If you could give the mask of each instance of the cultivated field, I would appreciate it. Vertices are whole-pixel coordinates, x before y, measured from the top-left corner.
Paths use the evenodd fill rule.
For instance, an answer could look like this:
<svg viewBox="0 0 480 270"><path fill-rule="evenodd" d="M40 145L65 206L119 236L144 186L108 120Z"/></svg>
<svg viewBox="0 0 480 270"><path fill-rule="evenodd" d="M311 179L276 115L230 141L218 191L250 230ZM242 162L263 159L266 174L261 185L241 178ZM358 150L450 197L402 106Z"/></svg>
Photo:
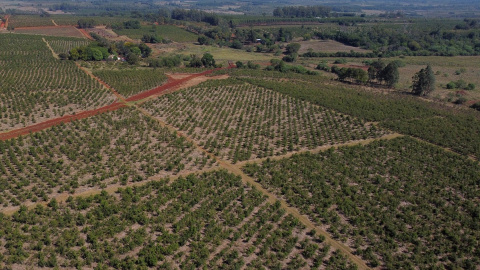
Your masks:
<svg viewBox="0 0 480 270"><path fill-rule="evenodd" d="M96 81L79 69L72 61L61 61L54 58L46 43L39 36L10 34L4 34L0 40L0 67L1 84L0 101L0 131L21 127L59 116L93 108L114 102L114 96L105 89Z"/></svg>
<svg viewBox="0 0 480 270"><path fill-rule="evenodd" d="M131 96L140 92L151 89L162 84L167 80L167 76L164 74L164 70L140 69L134 69L114 70L105 69L101 70L95 70L93 74L98 77L116 90L117 92L126 97Z"/></svg>
<svg viewBox="0 0 480 270"><path fill-rule="evenodd" d="M82 46L87 46L90 42L90 41L83 38L79 38L57 37L45 37L45 39L54 51L57 54L64 53L68 54L71 49Z"/></svg>
<svg viewBox="0 0 480 270"><path fill-rule="evenodd" d="M84 36L78 29L73 26L47 26L45 27L35 27L21 28L17 28L15 29L15 33L24 34L39 35L54 36L65 37L69 37L84 38Z"/></svg>
<svg viewBox="0 0 480 270"><path fill-rule="evenodd" d="M147 103L143 106L155 116L185 132L209 151L220 157L236 162L242 160L284 154L288 152L315 148L319 146L369 138L380 136L386 132L350 116L337 113L312 104L248 84L240 84L234 81L207 82L204 86L186 90L163 96L156 100Z"/></svg>
<svg viewBox="0 0 480 270"><path fill-rule="evenodd" d="M117 34L121 35L125 35L133 39L140 39L146 34L153 35L176 42L196 42L198 37L196 34L187 31L177 26L169 25L150 25L148 26L141 26L141 29L130 29L114 30Z"/></svg>
<svg viewBox="0 0 480 270"><path fill-rule="evenodd" d="M478 184L478 177L480 170L478 163L410 138L400 138L390 141L379 141L366 146L346 147L317 154L297 155L289 159L246 165L243 170L256 179L266 188L285 199L289 203L314 220L335 238L348 244L372 266L381 266L390 269L406 269L415 266L424 269L440 265L447 268L458 267L469 269L479 263L477 242L480 237L478 207L480 190Z"/></svg>
<svg viewBox="0 0 480 270"><path fill-rule="evenodd" d="M183 138L179 137L173 132L159 125L156 121L144 116L133 109L127 108L112 112L54 127L41 132L0 143L0 171L1 191L0 200L1 208L39 201L46 201L60 194L75 194L115 185L124 185L145 180L153 176L161 177L210 167L212 162Z"/></svg>
<svg viewBox="0 0 480 270"><path fill-rule="evenodd" d="M323 238L313 236L293 217L285 214L278 204L270 205L258 191L243 185L238 177L225 171L217 171L200 175L191 175L171 182L165 181L153 182L141 187L121 189L116 195L103 194L84 198L70 199L65 203L50 202L47 207L39 206L32 210L23 208L12 217L0 219L0 238L6 245L0 249L4 261L15 266L23 265L68 268L94 268L124 269L139 266L146 269L165 268L195 269L203 266L209 269L223 269L227 266L234 268L256 269L260 267L302 269L316 268L331 269L356 269L344 256L323 243Z"/></svg>

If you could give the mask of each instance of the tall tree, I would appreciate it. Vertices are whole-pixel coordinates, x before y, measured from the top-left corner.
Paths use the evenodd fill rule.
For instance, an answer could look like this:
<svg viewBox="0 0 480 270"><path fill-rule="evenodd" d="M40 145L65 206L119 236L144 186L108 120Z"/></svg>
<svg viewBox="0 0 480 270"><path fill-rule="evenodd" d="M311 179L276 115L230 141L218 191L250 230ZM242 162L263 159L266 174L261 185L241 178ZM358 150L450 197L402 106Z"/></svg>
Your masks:
<svg viewBox="0 0 480 270"><path fill-rule="evenodd" d="M398 82L399 78L399 73L397 64L395 62L391 62L385 67L381 73L381 77L388 87L392 87Z"/></svg>
<svg viewBox="0 0 480 270"><path fill-rule="evenodd" d="M435 90L435 76L432 69L430 65L426 65L428 66L425 69L421 69L420 71L415 74L413 78L412 91L415 95L424 96L425 96L429 94L433 91Z"/></svg>

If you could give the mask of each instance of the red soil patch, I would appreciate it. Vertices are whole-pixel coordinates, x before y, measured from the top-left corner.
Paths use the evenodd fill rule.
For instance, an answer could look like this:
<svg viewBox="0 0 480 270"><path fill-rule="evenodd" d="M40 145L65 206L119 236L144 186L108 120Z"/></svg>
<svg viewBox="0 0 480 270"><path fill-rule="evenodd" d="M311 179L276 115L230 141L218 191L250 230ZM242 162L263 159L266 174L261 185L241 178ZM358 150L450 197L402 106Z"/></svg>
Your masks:
<svg viewBox="0 0 480 270"><path fill-rule="evenodd" d="M90 40L94 40L94 38L89 35L91 34L87 33L84 29L78 29L86 38Z"/></svg>
<svg viewBox="0 0 480 270"><path fill-rule="evenodd" d="M27 127L14 130L4 133L0 133L0 140L6 140L14 138L31 133L40 131L47 128L64 123L67 123L72 121L86 118L102 113L116 110L126 106L125 104L115 102L111 104L94 110L86 111L73 115L66 115L62 117L53 119Z"/></svg>
<svg viewBox="0 0 480 270"><path fill-rule="evenodd" d="M113 111L128 106L124 103L115 102L111 104L103 107L88 111L84 111L74 115L67 115L30 126L5 132L0 134L0 140L6 140L46 129L56 125L86 118L102 113ZM209 74L216 70L220 70L218 69L209 70L199 73L191 75L182 79L176 80L170 80L165 84L147 91L138 94L130 97L124 101L138 101L153 96L161 94L161 93L179 86L195 78ZM231 64L228 68L232 68ZM109 86L104 83L104 85Z"/></svg>

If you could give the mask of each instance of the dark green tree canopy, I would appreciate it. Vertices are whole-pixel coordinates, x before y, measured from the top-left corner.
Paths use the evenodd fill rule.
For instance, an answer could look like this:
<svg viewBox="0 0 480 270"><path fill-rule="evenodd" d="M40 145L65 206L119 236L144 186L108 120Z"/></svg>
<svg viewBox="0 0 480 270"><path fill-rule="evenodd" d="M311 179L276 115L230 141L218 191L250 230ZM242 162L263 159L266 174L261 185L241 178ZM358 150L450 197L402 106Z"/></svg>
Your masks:
<svg viewBox="0 0 480 270"><path fill-rule="evenodd" d="M413 78L412 91L415 95L424 96L425 96L431 93L431 92L435 90L435 76L432 69L430 65L426 65L428 66L424 69L421 69L420 71L415 74Z"/></svg>

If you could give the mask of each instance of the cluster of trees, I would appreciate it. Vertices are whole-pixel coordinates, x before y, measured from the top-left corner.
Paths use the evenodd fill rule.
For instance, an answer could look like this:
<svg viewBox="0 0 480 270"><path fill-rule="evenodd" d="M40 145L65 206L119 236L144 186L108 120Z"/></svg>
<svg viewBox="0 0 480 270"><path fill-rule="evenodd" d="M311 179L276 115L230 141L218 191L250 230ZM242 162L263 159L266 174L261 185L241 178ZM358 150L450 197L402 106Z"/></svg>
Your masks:
<svg viewBox="0 0 480 270"><path fill-rule="evenodd" d="M96 24L95 20L93 19L79 19L77 22L79 28L93 28Z"/></svg>
<svg viewBox="0 0 480 270"><path fill-rule="evenodd" d="M142 42L147 43L161 43L166 44L171 43L171 41L167 39L166 39L154 34L144 34L142 38L141 39Z"/></svg>
<svg viewBox="0 0 480 270"><path fill-rule="evenodd" d="M198 29L199 36L198 39L199 44L204 45L202 44L209 45L216 44L220 46L226 46L237 49L242 49L246 45L255 45L255 51L260 52L277 52L281 53L281 47L275 42L290 42L294 36L292 32L284 28L264 30L254 29L232 29L216 27L216 28L205 30ZM232 36L234 37L232 41Z"/></svg>
<svg viewBox="0 0 480 270"><path fill-rule="evenodd" d="M446 86L447 89L459 89L470 90L474 90L475 88L475 84L471 83L468 83L461 79L460 79L456 81L450 81Z"/></svg>
<svg viewBox="0 0 480 270"><path fill-rule="evenodd" d="M252 61L248 61L246 65L241 61L237 61L235 64L237 68L241 68L256 69L260 69L260 65L258 64L253 63Z"/></svg>
<svg viewBox="0 0 480 270"><path fill-rule="evenodd" d="M290 73L288 72L295 73L311 75L318 75L318 72L314 71L312 71L302 66L288 65L285 61L276 59L271 59L270 62L271 65L266 67L266 70L270 70L269 71L273 70L278 71L284 73Z"/></svg>
<svg viewBox="0 0 480 270"><path fill-rule="evenodd" d="M190 60L188 66L191 67L216 67L216 64L213 55L212 55L209 53L205 53L201 58L197 55L192 55L190 56Z"/></svg>
<svg viewBox="0 0 480 270"><path fill-rule="evenodd" d="M343 82L349 80L347 79L351 79L358 83L364 84L368 82L369 78L367 71L364 70L360 68L350 68L352 67L344 68L346 67L339 68L336 66L331 67L331 72L336 74L338 76L338 80L343 81Z"/></svg>
<svg viewBox="0 0 480 270"><path fill-rule="evenodd" d="M118 56L123 56L128 63L133 65L138 63L141 58L149 57L152 51L145 43L136 44L131 42L121 42L123 41L113 42L108 40L94 33L90 34L96 39L96 42L91 43L87 46L82 46L71 49L69 52L68 58L72 60L97 61L109 59L110 55L114 55L116 61ZM64 59L66 55L61 54Z"/></svg>
<svg viewBox="0 0 480 270"><path fill-rule="evenodd" d="M469 30L470 29L479 28L480 26L480 20L476 19L470 19L466 18L462 24L457 24L455 27L455 29Z"/></svg>
<svg viewBox="0 0 480 270"><path fill-rule="evenodd" d="M153 59L149 59L148 62L149 67L157 68L162 67L169 67L169 68L173 67L177 67L181 65L183 61L183 60L187 61L191 58L180 55L175 55L171 56L161 57Z"/></svg>
<svg viewBox="0 0 480 270"><path fill-rule="evenodd" d="M273 12L273 16L278 17L306 17L310 18L315 17L328 17L330 14L331 9L330 7L322 6L288 6L284 7L279 7L275 8Z"/></svg>
<svg viewBox="0 0 480 270"><path fill-rule="evenodd" d="M468 55L476 55L480 54L480 46L478 42L479 30L475 28L463 31L453 31L450 29L434 28L428 25L419 25L420 23L411 25L406 32L406 30L390 26L386 27L381 25L375 26L361 26L349 31L337 30L324 30L316 32L315 36L321 39L328 39L335 40L348 45L372 50L377 54L381 53L384 56L396 56L401 55L424 56L434 55L443 56Z"/></svg>
<svg viewBox="0 0 480 270"><path fill-rule="evenodd" d="M200 22L204 22L215 26L219 24L220 19L218 15L214 13L210 13L203 11L192 9L189 10L185 9L178 9L178 8L171 11L171 18L175 20L190 21Z"/></svg>
<svg viewBox="0 0 480 270"><path fill-rule="evenodd" d="M140 21L136 20L128 20L130 21L121 22L123 23L112 24L112 29L120 30L123 29L139 29L141 28L141 24Z"/></svg>
<svg viewBox="0 0 480 270"><path fill-rule="evenodd" d="M376 82L380 84L385 83L389 87L393 87L397 83L399 79L398 62L394 61L387 64L380 60L376 61L373 61L368 69L368 81L372 83L372 82Z"/></svg>

